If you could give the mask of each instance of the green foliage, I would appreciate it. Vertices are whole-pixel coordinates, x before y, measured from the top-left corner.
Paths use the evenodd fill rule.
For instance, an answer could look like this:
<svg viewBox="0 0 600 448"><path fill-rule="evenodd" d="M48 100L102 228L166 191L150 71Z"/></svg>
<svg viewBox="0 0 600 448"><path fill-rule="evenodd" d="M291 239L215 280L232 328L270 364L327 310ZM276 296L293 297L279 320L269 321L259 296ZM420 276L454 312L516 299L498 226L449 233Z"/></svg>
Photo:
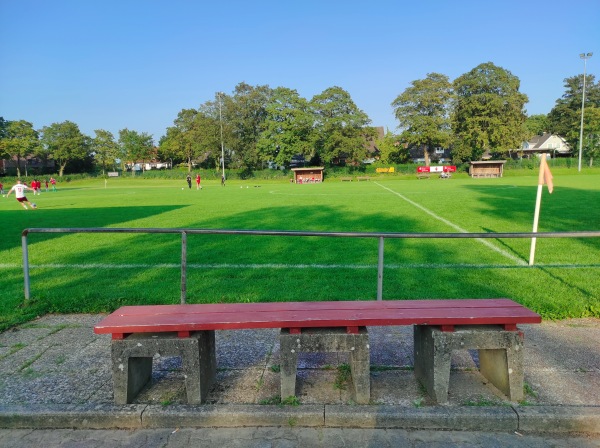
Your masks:
<svg viewBox="0 0 600 448"><path fill-rule="evenodd" d="M49 126L43 127L42 132L41 142L47 155L55 160L59 166L59 177L63 176L65 168L69 162L82 160L89 156L91 143L90 138L81 133L77 124L69 121L59 123L54 123Z"/></svg>
<svg viewBox="0 0 600 448"><path fill-rule="evenodd" d="M492 406L497 406L502 403L497 400L485 397L481 395L474 399L470 399L464 402L464 405L467 406L483 407Z"/></svg>
<svg viewBox="0 0 600 448"><path fill-rule="evenodd" d="M532 398L536 398L538 397L538 393L531 387L531 385L526 382L525 381L523 387L524 395L534 397Z"/></svg>
<svg viewBox="0 0 600 448"><path fill-rule="evenodd" d="M274 90L266 108L266 116L263 130L256 145L261 161L273 161L282 167L288 165L294 155L302 155L309 159L313 156L313 126L314 118L308 102L294 90L280 87Z"/></svg>
<svg viewBox="0 0 600 448"><path fill-rule="evenodd" d="M311 105L314 111L316 124L315 125L317 136L315 143L315 149L320 158L327 163L331 163L344 155L350 163L361 163L366 157L366 148L365 127L370 124L370 120L366 114L356 106L348 92L336 86L327 89L320 94L313 97L311 101Z"/></svg>
<svg viewBox="0 0 600 448"><path fill-rule="evenodd" d="M337 374L334 383L334 388L341 390L346 390L349 382L351 378L351 367L347 364L342 364L337 367Z"/></svg>
<svg viewBox="0 0 600 448"><path fill-rule="evenodd" d="M380 151L381 162L388 164L404 164L409 162L410 158L410 153L407 144L404 144L399 137L390 132L387 132L383 139L377 141L376 145Z"/></svg>
<svg viewBox="0 0 600 448"><path fill-rule="evenodd" d="M37 131L35 131L32 124L24 120L14 121L4 121L2 118L2 131L0 135L0 155L4 154L10 158L16 158L17 164L17 176L21 176L20 168L21 164L20 161L38 152L40 148Z"/></svg>
<svg viewBox="0 0 600 448"><path fill-rule="evenodd" d="M236 86L233 95L225 97L224 121L229 125L231 139L230 148L235 148L235 152L229 154L231 168L252 168L258 165L260 159L256 146L260 136L265 128L265 123L268 115L267 108L273 94L272 89L267 85L254 87L242 82Z"/></svg>
<svg viewBox="0 0 600 448"><path fill-rule="evenodd" d="M494 153L505 153L512 149L520 147L525 138L524 123L525 119L524 106L528 100L527 96L519 91L520 83L519 79L507 70L488 62L480 65L469 72L457 78L453 83L456 96L452 119L452 127L457 143L461 151L460 160L478 160L485 150ZM468 154L468 148L475 152ZM453 159L459 158L454 154Z"/></svg>
<svg viewBox="0 0 600 448"><path fill-rule="evenodd" d="M525 140L529 140L536 135L541 135L545 132L549 132L550 126L549 120L547 115L541 114L533 115L527 117L524 124L526 131Z"/></svg>
<svg viewBox="0 0 600 448"><path fill-rule="evenodd" d="M282 400L280 396L276 395L259 401L259 404L264 405L268 405L291 406L298 406L301 404L299 400L296 396L290 396ZM290 421L290 425L294 424Z"/></svg>
<svg viewBox="0 0 600 448"><path fill-rule="evenodd" d="M422 407L425 400L425 398L424 397L420 397L414 400L413 399L413 404L415 408L420 408Z"/></svg>
<svg viewBox="0 0 600 448"><path fill-rule="evenodd" d="M148 161L152 159L154 146L153 143L152 136L144 132L140 133L125 128L119 131L119 142L122 161L129 161L131 166L132 166L139 161ZM131 169L132 176L135 175L135 170Z"/></svg>
<svg viewBox="0 0 600 448"><path fill-rule="evenodd" d="M160 150L163 160L171 159L184 160L188 168L188 172L192 170L192 162L200 162L206 167L218 167L221 153L220 138L220 121L204 112L192 109L185 109L180 111L173 127L168 128L166 135L160 142Z"/></svg>
<svg viewBox="0 0 600 448"><path fill-rule="evenodd" d="M586 107L584 114L584 122L582 146L585 154L590 160L590 166L592 166L592 159L600 159L600 106L598 107Z"/></svg>
<svg viewBox="0 0 600 448"><path fill-rule="evenodd" d="M396 118L399 122L399 127L404 130L401 135L402 141L412 146L424 148L425 162L429 166L429 152L435 147L448 147L451 141L451 133L449 115L450 105L452 98L452 86L447 76L439 73L429 73L425 79L413 81L410 86L392 102Z"/></svg>
<svg viewBox="0 0 600 448"><path fill-rule="evenodd" d="M261 405L280 405L281 403L281 399L279 395L277 395L275 396L270 397L260 400L259 403Z"/></svg>
<svg viewBox="0 0 600 448"><path fill-rule="evenodd" d="M582 74L564 79L564 85L565 91L561 98L557 99L555 105L548 115L548 119L551 132L563 136L573 148L577 148L579 144L581 112L583 97L583 90L584 76ZM586 78L586 89L584 119L584 139L590 138L590 134L594 135L599 133L600 124L598 115L592 111L590 117L585 121L585 116L589 110L596 108L600 108L600 82L595 82L595 75L589 74Z"/></svg>
<svg viewBox="0 0 600 448"><path fill-rule="evenodd" d="M296 396L290 396L282 400L281 403L283 405L294 406L298 406L301 404L299 400Z"/></svg>
<svg viewBox="0 0 600 448"><path fill-rule="evenodd" d="M108 167L112 170L116 170L115 160L121 157L119 146L115 140L113 134L105 130L99 129L95 131L96 137L92 139L91 146L96 164L102 168L102 173L104 174Z"/></svg>

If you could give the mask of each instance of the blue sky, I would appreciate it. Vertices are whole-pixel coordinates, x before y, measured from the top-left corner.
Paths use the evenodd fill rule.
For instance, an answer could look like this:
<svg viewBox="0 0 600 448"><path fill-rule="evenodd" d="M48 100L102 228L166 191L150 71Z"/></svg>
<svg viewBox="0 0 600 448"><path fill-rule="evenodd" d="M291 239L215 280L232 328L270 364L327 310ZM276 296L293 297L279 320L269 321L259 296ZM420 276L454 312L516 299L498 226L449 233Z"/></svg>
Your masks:
<svg viewBox="0 0 600 448"><path fill-rule="evenodd" d="M411 82L433 72L445 73L452 80L488 60L514 73L521 81L521 91L529 96L528 114L548 113L564 90L563 79L583 72L582 52L595 52L587 64L587 72L598 76L600 64L600 1L512 0L446 1L326 0L282 1L102 0L0 0L0 115L9 120L27 119L37 128L67 120L77 123L82 132L94 137L94 129L106 129L116 136L124 128L150 133L157 142L183 108L195 108L213 98L217 90L230 94L238 83L294 88L307 99L335 85L349 92L357 106L369 115L373 124L395 130L397 124L390 104Z"/></svg>

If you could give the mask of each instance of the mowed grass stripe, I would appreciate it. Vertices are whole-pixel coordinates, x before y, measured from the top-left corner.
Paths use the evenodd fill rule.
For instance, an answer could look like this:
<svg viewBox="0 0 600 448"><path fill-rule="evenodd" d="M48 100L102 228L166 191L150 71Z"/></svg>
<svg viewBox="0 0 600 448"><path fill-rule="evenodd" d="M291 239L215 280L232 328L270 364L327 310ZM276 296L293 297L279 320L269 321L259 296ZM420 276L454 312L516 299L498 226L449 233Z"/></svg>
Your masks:
<svg viewBox="0 0 600 448"><path fill-rule="evenodd" d="M440 221L451 228L460 233L469 233L469 231L442 217L418 203L395 191L378 183L375 183L384 189L397 196L435 219ZM484 239L480 238L476 238L475 240L483 244L487 247L496 252L520 265L528 264L525 261L501 249Z"/></svg>

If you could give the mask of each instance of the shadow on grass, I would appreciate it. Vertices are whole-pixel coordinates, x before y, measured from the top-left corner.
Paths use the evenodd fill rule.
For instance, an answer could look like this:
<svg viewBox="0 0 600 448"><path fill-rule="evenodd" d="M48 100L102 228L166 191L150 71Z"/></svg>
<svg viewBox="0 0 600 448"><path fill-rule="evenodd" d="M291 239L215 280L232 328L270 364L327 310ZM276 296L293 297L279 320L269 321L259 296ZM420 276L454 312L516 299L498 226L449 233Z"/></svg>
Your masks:
<svg viewBox="0 0 600 448"><path fill-rule="evenodd" d="M86 227L108 227L118 223L147 218L178 209L183 206L130 206L128 207L91 208L73 210L67 208L36 210L26 210L20 209L2 212L2 224L4 228L4 234L0 241L0 251L21 247L21 234L24 229L31 228L63 228ZM37 241L65 237L61 234L38 234L34 237Z"/></svg>
<svg viewBox="0 0 600 448"><path fill-rule="evenodd" d="M566 187L556 188L551 196L544 187L540 210L538 232L559 232L592 231L599 230L600 216L600 192ZM480 208L478 212L482 215L488 215L494 218L501 218L515 222L531 222L531 227L524 231L532 231L537 187L526 188L522 187L513 189L499 188L492 186L476 186L470 185L465 188L474 191L483 198L479 203ZM585 238L578 241L595 249L600 250L600 238ZM499 230L487 228L483 230L495 233ZM468 205L478 207L477 203Z"/></svg>

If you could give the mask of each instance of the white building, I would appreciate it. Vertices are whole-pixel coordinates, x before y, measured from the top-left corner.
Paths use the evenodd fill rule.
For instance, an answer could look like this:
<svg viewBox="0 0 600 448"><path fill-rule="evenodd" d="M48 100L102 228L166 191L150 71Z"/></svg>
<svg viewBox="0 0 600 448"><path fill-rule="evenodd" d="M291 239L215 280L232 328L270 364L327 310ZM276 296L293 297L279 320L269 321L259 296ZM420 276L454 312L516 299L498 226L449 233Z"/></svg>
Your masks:
<svg viewBox="0 0 600 448"><path fill-rule="evenodd" d="M572 151L570 146L563 137L554 134L544 133L541 135L536 135L530 140L523 143L522 148L518 152L524 156L529 157L530 154L548 153L552 155L552 157L570 155Z"/></svg>

